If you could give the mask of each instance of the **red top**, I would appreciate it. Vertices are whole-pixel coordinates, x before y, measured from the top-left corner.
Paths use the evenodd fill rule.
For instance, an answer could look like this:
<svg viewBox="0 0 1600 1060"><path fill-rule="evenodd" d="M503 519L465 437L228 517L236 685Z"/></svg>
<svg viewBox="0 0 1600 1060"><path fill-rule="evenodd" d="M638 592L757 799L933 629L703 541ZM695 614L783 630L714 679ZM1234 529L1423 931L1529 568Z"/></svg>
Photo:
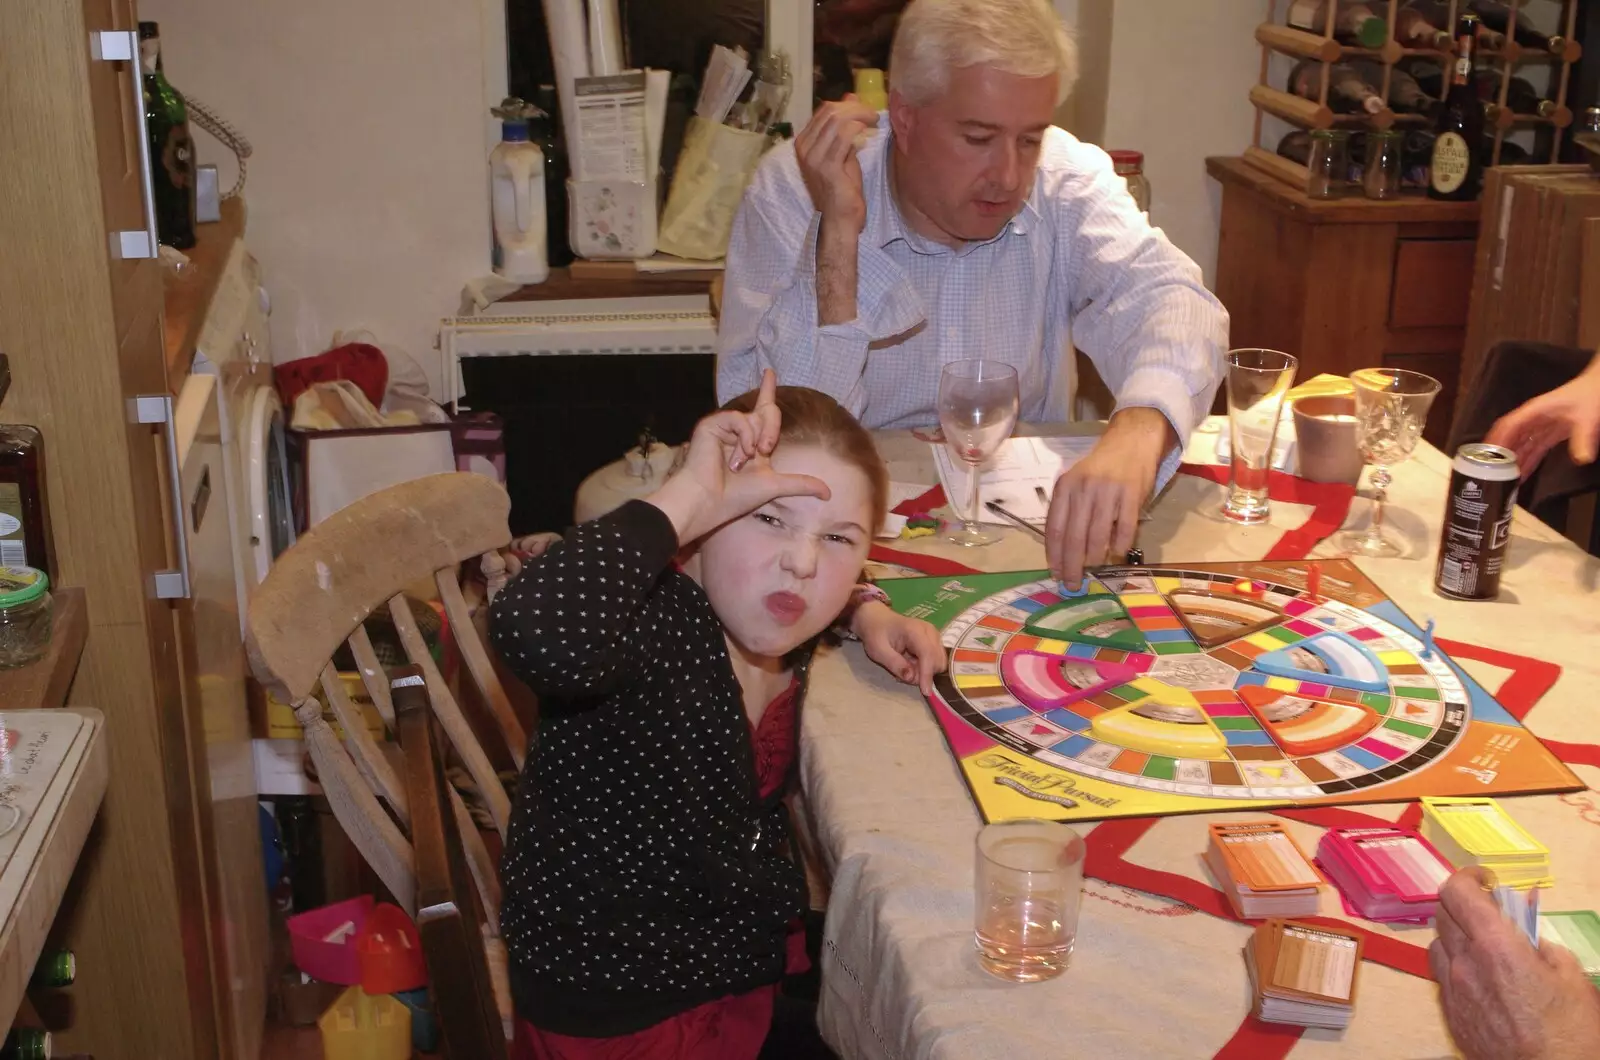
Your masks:
<svg viewBox="0 0 1600 1060"><path fill-rule="evenodd" d="M607 1038L586 1038L548 1033L518 1018L509 1060L633 1060L640 1057L670 1057L674 1060L756 1060L770 1028L776 985L767 985L741 995L716 999L633 1034ZM799 681L794 679L768 706L758 725L750 727L757 788L763 800L778 792L797 757L795 713ZM787 973L803 972L809 965L804 950L804 933L795 925L791 927Z"/></svg>

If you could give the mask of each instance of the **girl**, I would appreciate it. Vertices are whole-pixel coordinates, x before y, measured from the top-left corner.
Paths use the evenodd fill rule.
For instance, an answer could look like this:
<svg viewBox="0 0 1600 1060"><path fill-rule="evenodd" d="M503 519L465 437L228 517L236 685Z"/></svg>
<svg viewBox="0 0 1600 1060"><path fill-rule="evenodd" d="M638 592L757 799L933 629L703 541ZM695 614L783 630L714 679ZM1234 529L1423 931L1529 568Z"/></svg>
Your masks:
<svg viewBox="0 0 1600 1060"><path fill-rule="evenodd" d="M518 1024L514 1055L523 1059L754 1060L768 1035L777 983L788 967L790 926L804 909L804 874L785 854L789 823L781 799L795 772L800 702L814 640L850 605L869 543L886 510L887 475L868 433L829 396L803 388L777 388L769 369L758 394L746 394L697 425L682 467L655 493L572 531L499 594L492 611L493 637L507 664L540 695L540 718L518 794L503 862L503 934L509 944ZM850 625L881 664L927 690L945 655L934 627L895 614L877 596L854 607Z"/></svg>

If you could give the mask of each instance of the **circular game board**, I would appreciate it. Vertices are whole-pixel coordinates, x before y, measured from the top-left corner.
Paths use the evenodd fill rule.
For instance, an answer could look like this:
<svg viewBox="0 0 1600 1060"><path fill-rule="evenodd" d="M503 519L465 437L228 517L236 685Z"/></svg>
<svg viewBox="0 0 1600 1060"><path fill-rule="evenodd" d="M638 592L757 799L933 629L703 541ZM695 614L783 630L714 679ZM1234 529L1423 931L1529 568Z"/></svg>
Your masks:
<svg viewBox="0 0 1600 1060"><path fill-rule="evenodd" d="M1383 794L1370 791L1423 769L1453 748L1470 721L1470 693L1445 659L1399 626L1358 607L1293 587L1217 572L1131 567L1100 570L1079 594L1063 595L1053 581L1030 581L986 595L955 615L942 629L952 664L935 687L954 715L985 738L1056 769L1153 792L1218 799L1303 800L1337 796L1370 802Z"/></svg>

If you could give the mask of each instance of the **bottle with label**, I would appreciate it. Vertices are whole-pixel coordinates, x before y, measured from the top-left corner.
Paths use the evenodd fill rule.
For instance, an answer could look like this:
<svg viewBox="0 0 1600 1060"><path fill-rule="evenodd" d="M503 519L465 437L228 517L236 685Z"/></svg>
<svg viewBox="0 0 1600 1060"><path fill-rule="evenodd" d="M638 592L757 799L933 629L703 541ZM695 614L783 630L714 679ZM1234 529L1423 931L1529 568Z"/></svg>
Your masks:
<svg viewBox="0 0 1600 1060"><path fill-rule="evenodd" d="M158 23L141 20L138 28L157 224L160 243L179 249L187 249L195 246L196 192L194 148L189 129L185 101L166 79L162 68Z"/></svg>
<svg viewBox="0 0 1600 1060"><path fill-rule="evenodd" d="M0 425L0 567L33 567L44 571L54 580L57 573L46 497L44 444L38 428L26 425Z"/></svg>
<svg viewBox="0 0 1600 1060"><path fill-rule="evenodd" d="M1336 38L1361 47L1380 48L1388 38L1388 24L1365 3L1339 3L1334 18L1334 34ZM1333 0L1295 0L1290 5L1286 23L1291 27L1322 36L1326 33L1328 6Z"/></svg>
<svg viewBox="0 0 1600 1060"><path fill-rule="evenodd" d="M1435 122L1436 137L1431 158L1428 193L1431 198L1455 201L1470 201L1476 199L1481 191L1482 173L1482 149L1485 120L1484 104L1472 82L1474 49L1476 38L1477 17L1469 13L1460 17L1456 32L1457 54L1449 92Z"/></svg>
<svg viewBox="0 0 1600 1060"><path fill-rule="evenodd" d="M548 261L553 268L570 265L575 257L571 249L568 231L568 199L566 184L571 175L569 158L561 125L561 114L556 88L550 85L540 85L535 100L544 117L535 117L530 124L530 133L543 148L545 155L546 207L548 233Z"/></svg>
<svg viewBox="0 0 1600 1060"><path fill-rule="evenodd" d="M542 284L548 277L545 161L543 147L530 141L529 120L542 111L511 96L492 112L502 119L502 142L494 148L490 155L493 227L495 242L495 272L506 279L525 284Z"/></svg>

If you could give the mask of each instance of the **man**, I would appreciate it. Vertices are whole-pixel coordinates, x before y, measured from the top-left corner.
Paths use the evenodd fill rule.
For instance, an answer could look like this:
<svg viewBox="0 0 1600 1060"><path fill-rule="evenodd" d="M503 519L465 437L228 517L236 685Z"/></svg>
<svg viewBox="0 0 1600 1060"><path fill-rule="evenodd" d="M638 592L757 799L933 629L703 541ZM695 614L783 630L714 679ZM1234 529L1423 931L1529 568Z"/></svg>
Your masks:
<svg viewBox="0 0 1600 1060"><path fill-rule="evenodd" d="M1486 888L1490 879L1480 868L1458 870L1441 889L1436 939L1428 952L1447 1026L1467 1060L1589 1060L1600 1055L1600 995L1570 951L1545 942L1536 948L1500 910Z"/></svg>
<svg viewBox="0 0 1600 1060"><path fill-rule="evenodd" d="M1053 574L1075 585L1088 565L1131 546L1140 508L1158 480L1175 471L1183 442L1211 405L1227 341L1227 313L1202 285L1198 268L1143 219L1105 154L1050 124L1076 73L1074 46L1046 0L914 0L901 17L891 53L889 110L881 116L851 99L821 107L792 146L776 149L762 164L746 194L729 246L719 339L718 392L723 399L755 387L763 368L774 367L782 383L824 389L874 428L935 425L939 369L949 361L982 356L1018 367L1022 420L1052 419L1051 394L1072 389L1074 344L1088 353L1117 398L1117 407L1096 449L1057 481L1049 512L1046 553Z"/></svg>

